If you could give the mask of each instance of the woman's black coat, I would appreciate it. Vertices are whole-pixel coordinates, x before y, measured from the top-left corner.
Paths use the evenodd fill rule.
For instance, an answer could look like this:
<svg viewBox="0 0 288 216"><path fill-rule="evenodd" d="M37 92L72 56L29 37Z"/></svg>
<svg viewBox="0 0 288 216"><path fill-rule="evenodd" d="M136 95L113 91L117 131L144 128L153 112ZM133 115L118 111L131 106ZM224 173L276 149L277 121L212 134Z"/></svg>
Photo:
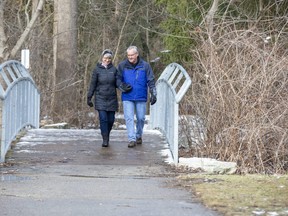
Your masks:
<svg viewBox="0 0 288 216"><path fill-rule="evenodd" d="M118 104L117 93L116 89L118 85L119 86L121 81L117 78L118 76L118 72L116 68L116 66L115 68L111 62L106 69L101 63L97 63L97 64L93 72L90 84L90 87L87 96L88 99L90 99L94 96L94 106L96 110L113 111L118 111Z"/></svg>

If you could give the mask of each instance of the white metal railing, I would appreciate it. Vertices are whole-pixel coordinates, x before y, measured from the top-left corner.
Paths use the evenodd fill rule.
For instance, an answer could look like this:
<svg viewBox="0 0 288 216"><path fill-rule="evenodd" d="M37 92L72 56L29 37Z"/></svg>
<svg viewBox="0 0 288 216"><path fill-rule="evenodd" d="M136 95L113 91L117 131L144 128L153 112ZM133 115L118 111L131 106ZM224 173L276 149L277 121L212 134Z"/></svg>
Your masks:
<svg viewBox="0 0 288 216"><path fill-rule="evenodd" d="M1 129L0 133L1 139L1 149L0 162L4 162L6 153L10 148L12 142L15 138L21 129L30 126L35 128L39 128L40 106L40 93L37 88L33 80L28 71L21 63L17 61L11 60L4 63L0 65L0 113Z"/></svg>
<svg viewBox="0 0 288 216"><path fill-rule="evenodd" d="M165 136L170 148L173 158L175 164L178 165L178 125L179 113L178 111L180 102L190 86L192 82L188 74L184 68L180 65L176 63L171 63L164 70L159 78L156 83L157 93L157 103L150 107L150 116L149 127L152 129L159 129Z"/></svg>

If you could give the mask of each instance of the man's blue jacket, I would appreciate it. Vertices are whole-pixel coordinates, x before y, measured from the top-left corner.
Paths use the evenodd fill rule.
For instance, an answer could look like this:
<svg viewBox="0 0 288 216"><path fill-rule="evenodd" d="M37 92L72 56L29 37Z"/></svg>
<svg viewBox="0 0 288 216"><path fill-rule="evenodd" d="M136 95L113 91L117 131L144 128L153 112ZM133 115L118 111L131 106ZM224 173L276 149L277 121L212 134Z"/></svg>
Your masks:
<svg viewBox="0 0 288 216"><path fill-rule="evenodd" d="M118 70L120 76L122 76L121 78L122 82L129 84L132 86L132 90L128 93L122 92L122 101L141 101L146 102L147 100L147 96L148 86L151 93L153 91L156 95L155 79L151 66L145 61L142 59L138 57L138 61L135 65L131 64L127 59L119 63Z"/></svg>

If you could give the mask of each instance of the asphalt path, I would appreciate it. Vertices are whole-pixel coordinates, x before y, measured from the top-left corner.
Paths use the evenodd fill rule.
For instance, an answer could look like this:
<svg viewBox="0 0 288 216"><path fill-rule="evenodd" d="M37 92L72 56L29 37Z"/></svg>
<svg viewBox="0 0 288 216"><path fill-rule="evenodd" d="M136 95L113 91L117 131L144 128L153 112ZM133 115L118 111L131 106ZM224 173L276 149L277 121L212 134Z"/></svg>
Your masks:
<svg viewBox="0 0 288 216"><path fill-rule="evenodd" d="M127 147L128 143L125 130L112 130L109 148L101 148L101 138L99 130L46 129L34 129L28 131L12 149L7 156L6 163L0 165L0 216L16 216L21 215L26 216L51 216L55 215L72 216L85 215L126 216L134 215L145 216L173 216L177 215L186 216L215 216L219 214L205 207L188 191L175 186L177 173L165 161L167 157L167 144L159 132L144 130L143 144L131 149Z"/></svg>

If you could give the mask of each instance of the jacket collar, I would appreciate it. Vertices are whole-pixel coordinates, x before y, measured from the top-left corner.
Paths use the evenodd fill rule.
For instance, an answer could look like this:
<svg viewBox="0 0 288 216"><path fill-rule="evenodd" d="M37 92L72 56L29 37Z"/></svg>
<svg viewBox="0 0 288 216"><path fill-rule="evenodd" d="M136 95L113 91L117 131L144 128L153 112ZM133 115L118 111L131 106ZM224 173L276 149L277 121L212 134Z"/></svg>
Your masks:
<svg viewBox="0 0 288 216"><path fill-rule="evenodd" d="M114 65L111 63L110 62L107 66L107 68L104 67L101 63L100 61L98 64L97 62L97 66L100 68L107 69L109 69Z"/></svg>

